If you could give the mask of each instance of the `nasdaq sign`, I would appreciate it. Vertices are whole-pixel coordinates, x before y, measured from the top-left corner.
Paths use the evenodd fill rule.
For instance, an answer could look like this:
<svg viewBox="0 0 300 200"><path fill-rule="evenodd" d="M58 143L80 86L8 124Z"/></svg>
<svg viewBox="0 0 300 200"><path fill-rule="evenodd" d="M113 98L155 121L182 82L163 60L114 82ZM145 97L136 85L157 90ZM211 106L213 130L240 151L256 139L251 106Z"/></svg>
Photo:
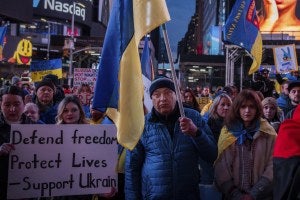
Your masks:
<svg viewBox="0 0 300 200"><path fill-rule="evenodd" d="M75 21L81 22L87 24L89 24L91 20L92 6L91 2L82 0L75 3L72 2L74 1L68 0L33 0L33 3L34 13L40 14L44 16L48 16L70 20L73 13L74 11Z"/></svg>

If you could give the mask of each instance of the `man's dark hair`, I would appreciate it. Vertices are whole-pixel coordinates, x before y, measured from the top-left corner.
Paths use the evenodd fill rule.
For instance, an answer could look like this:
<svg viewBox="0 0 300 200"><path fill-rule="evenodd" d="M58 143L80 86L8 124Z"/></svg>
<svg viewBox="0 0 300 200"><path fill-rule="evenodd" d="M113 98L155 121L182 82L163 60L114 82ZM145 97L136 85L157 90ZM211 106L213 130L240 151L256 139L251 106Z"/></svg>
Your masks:
<svg viewBox="0 0 300 200"><path fill-rule="evenodd" d="M2 100L3 95L8 94L21 96L24 101L24 94L21 88L20 88L16 86L8 86L10 87L6 87L1 90L0 95L0 100Z"/></svg>

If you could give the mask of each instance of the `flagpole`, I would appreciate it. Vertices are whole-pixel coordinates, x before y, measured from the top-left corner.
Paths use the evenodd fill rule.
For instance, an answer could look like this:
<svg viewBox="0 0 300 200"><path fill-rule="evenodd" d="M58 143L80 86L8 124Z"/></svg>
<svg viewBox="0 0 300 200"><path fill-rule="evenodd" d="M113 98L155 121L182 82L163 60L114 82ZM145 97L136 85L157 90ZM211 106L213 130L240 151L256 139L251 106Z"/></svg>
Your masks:
<svg viewBox="0 0 300 200"><path fill-rule="evenodd" d="M170 65L172 77L175 87L176 95L179 107L181 117L185 117L182 101L181 96L180 90L179 88L177 79L174 65L171 53L170 45L168 36L165 23L164 25L163 23L162 26L163 35L166 47L168 58Z"/></svg>

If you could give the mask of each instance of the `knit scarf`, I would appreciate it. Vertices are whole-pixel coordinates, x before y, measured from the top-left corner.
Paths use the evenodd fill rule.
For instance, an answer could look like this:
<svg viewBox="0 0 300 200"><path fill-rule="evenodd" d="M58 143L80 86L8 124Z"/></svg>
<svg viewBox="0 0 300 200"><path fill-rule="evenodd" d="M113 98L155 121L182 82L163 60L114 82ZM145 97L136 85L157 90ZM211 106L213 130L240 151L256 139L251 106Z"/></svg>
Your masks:
<svg viewBox="0 0 300 200"><path fill-rule="evenodd" d="M240 145L244 143L246 139L253 140L253 135L259 130L260 126L260 122L259 120L255 120L250 126L246 128L241 121L239 121L232 126L228 129L237 139L238 144Z"/></svg>

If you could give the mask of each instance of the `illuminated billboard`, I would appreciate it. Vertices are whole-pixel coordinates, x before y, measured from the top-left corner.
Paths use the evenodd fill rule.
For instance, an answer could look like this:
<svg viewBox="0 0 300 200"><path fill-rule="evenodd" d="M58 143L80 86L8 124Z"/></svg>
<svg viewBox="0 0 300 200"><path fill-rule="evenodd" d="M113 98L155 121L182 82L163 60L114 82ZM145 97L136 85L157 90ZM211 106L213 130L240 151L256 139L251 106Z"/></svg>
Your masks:
<svg viewBox="0 0 300 200"><path fill-rule="evenodd" d="M74 15L75 21L90 26L92 19L92 4L90 1L82 0L72 1L74 0L33 0L33 13L36 15L55 18L62 19L70 20L71 22L73 10L75 10Z"/></svg>
<svg viewBox="0 0 300 200"><path fill-rule="evenodd" d="M264 34L272 33L273 34L288 34L292 40L293 39L300 40L300 0L274 0L272 1L256 0L256 5L259 22L260 31Z"/></svg>

